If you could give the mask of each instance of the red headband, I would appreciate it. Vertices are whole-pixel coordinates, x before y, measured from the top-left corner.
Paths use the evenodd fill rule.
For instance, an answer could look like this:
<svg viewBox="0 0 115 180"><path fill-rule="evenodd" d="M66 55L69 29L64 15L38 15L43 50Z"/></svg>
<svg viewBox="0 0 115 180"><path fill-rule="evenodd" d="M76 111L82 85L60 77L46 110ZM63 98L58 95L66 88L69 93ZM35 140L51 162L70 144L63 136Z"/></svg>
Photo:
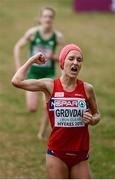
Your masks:
<svg viewBox="0 0 115 180"><path fill-rule="evenodd" d="M80 49L81 48L74 44L69 44L65 46L61 51L59 58L59 63L61 68L63 69L64 67L64 62L67 55L70 51L75 50L80 52L81 54L82 52L82 50Z"/></svg>

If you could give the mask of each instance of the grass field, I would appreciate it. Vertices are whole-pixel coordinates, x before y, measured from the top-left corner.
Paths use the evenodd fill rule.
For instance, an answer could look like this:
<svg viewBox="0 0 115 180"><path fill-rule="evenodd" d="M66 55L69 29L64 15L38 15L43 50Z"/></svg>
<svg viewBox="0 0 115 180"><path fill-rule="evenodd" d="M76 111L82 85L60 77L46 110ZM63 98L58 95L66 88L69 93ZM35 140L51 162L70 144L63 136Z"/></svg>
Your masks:
<svg viewBox="0 0 115 180"><path fill-rule="evenodd" d="M99 14L95 13L91 14L77 14L72 11L71 6L71 0L19 0L21 1L13 0L0 0L0 178L47 178L47 175L45 165L45 155L47 144L46 142L38 142L36 137L39 127L41 117L43 113L40 105L37 113L33 114L27 112L25 101L24 91L16 89L12 86L10 82L15 70L13 55L13 47L16 42L23 34L27 29L35 24L36 26L36 18L39 11L40 7L48 4L54 6L57 12L55 27L61 31L62 31L65 37L65 43L71 43L69 42L77 43L81 46L84 52L84 65L80 75L80 78L93 84L97 95L98 102L102 116L102 121L96 126L90 128L91 136L90 161L92 172L94 178L115 178L115 94L115 55L114 51L115 47L114 43L115 41L115 14ZM22 63L26 60L27 48L26 46L22 53Z"/></svg>

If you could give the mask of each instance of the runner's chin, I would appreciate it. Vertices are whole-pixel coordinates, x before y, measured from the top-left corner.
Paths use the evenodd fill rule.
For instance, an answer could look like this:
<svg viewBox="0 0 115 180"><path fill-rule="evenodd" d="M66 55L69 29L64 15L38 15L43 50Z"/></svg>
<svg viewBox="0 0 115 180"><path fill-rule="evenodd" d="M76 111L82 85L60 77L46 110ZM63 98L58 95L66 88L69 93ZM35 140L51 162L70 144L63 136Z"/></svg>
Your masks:
<svg viewBox="0 0 115 180"><path fill-rule="evenodd" d="M76 77L78 74L78 70L77 72L71 71L70 73L70 77Z"/></svg>

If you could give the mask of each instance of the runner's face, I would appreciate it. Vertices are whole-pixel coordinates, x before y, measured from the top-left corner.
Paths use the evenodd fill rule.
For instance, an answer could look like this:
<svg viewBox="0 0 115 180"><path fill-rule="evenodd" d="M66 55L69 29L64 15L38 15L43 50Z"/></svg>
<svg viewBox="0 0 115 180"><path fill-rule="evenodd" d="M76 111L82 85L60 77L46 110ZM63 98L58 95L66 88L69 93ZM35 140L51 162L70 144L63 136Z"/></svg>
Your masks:
<svg viewBox="0 0 115 180"><path fill-rule="evenodd" d="M49 10L48 11L47 9L43 11L41 16L40 21L41 25L45 28L51 28L53 24L54 16L53 12Z"/></svg>
<svg viewBox="0 0 115 180"><path fill-rule="evenodd" d="M82 54L78 51L74 50L73 50L69 52L65 59L64 66L64 70L65 74L71 77L76 78L81 68L83 60Z"/></svg>

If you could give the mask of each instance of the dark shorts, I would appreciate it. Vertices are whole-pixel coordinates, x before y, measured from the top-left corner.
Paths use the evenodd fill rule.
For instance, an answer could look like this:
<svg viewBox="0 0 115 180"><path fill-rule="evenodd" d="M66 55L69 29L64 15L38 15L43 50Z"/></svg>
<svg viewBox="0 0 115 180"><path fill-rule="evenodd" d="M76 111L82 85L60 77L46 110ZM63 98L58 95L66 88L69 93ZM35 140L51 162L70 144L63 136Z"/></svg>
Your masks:
<svg viewBox="0 0 115 180"><path fill-rule="evenodd" d="M63 161L65 162L68 167L68 168L72 169L71 168L82 161L88 160L89 156L88 151L84 151L76 152L72 153L74 152L65 152L67 153L63 152L56 151L50 150L49 151L48 149L47 154L50 155L57 157Z"/></svg>

